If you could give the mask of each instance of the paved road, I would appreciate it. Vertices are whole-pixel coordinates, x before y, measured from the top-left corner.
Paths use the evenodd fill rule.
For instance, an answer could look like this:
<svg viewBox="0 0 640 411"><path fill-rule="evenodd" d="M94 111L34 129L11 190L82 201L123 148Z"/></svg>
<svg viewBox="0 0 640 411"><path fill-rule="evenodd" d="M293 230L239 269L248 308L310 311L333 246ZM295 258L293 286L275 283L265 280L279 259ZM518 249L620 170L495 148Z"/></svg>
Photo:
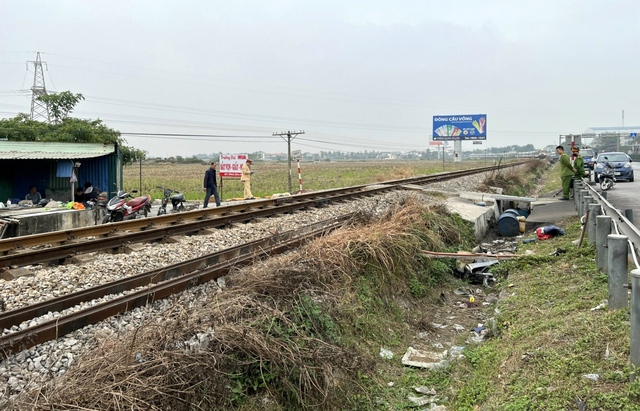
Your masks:
<svg viewBox="0 0 640 411"><path fill-rule="evenodd" d="M622 212L626 209L632 209L634 217L634 225L640 228L640 163L633 161L632 166L634 170L635 181L631 182L621 181L617 182L615 186L607 192L607 200L615 207ZM594 185L597 191L600 191L598 183Z"/></svg>

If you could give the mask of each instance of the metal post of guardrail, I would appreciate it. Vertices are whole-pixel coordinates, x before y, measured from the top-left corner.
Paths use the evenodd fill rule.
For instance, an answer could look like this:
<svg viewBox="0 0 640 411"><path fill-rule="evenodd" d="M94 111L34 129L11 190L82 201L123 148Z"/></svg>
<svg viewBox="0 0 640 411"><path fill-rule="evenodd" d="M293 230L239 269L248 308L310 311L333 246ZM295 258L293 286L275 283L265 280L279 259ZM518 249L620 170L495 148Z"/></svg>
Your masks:
<svg viewBox="0 0 640 411"><path fill-rule="evenodd" d="M607 245L606 243L607 237L611 232L611 216L600 215L596 217L596 268L603 271L607 271Z"/></svg>
<svg viewBox="0 0 640 411"><path fill-rule="evenodd" d="M601 214L601 208L599 204L589 204L589 219L587 223L587 239L589 245L595 244L596 240L596 217Z"/></svg>
<svg viewBox="0 0 640 411"><path fill-rule="evenodd" d="M582 203L583 205L584 197L590 194L588 190L580 190L580 196L579 201L577 204L577 209L580 216L584 215L585 212Z"/></svg>
<svg viewBox="0 0 640 411"><path fill-rule="evenodd" d="M609 310L614 310L627 307L628 303L628 291L626 287L628 279L628 237L623 235L611 234L607 236L607 249L608 283L609 293L608 302Z"/></svg>
<svg viewBox="0 0 640 411"><path fill-rule="evenodd" d="M581 180L577 179L573 181L573 193L574 205L576 206L576 210L579 200L579 195L580 191L584 189L584 187Z"/></svg>
<svg viewBox="0 0 640 411"><path fill-rule="evenodd" d="M630 378L632 382L635 380L636 372L640 364L640 270L636 269L631 271L631 326L630 353L631 373Z"/></svg>
<svg viewBox="0 0 640 411"><path fill-rule="evenodd" d="M592 196L588 195L583 198L583 204L580 215L584 215L589 208L589 205L594 202L595 202L595 200Z"/></svg>
<svg viewBox="0 0 640 411"><path fill-rule="evenodd" d="M633 209L625 209L624 212L625 218L627 218L632 225L633 223Z"/></svg>

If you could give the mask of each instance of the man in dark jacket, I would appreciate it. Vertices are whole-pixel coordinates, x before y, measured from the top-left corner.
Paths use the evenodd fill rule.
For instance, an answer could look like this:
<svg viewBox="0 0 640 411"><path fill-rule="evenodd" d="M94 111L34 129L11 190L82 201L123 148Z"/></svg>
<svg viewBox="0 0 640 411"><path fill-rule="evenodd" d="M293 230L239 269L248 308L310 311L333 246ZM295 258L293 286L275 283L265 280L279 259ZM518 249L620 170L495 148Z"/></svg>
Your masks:
<svg viewBox="0 0 640 411"><path fill-rule="evenodd" d="M207 208L209 200L212 194L215 198L216 206L220 206L220 200L217 188L216 168L217 164L216 162L211 162L210 167L205 173L203 186L203 190L206 191L203 208Z"/></svg>

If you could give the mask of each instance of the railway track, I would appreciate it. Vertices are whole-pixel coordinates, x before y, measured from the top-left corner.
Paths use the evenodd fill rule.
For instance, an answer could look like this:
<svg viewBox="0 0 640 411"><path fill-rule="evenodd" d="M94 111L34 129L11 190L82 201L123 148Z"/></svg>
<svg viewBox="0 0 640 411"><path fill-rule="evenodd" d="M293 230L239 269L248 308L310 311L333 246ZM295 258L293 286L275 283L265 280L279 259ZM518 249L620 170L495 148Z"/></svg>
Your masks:
<svg viewBox="0 0 640 411"><path fill-rule="evenodd" d="M216 279L229 273L232 269L243 267L257 260L291 250L312 239L325 234L343 225L353 215L345 215L341 217L312 224L303 230L291 231L275 235L193 259L66 295L47 301L0 314L0 328L7 329L42 316L50 312L60 312L86 302L91 301L115 294L127 293L106 302L0 337L0 354L7 356L50 340L60 337L83 327L168 297L191 287Z"/></svg>
<svg viewBox="0 0 640 411"><path fill-rule="evenodd" d="M232 225L312 207L319 207L332 203L399 189L404 185L422 185L515 166L523 163L510 164L478 168L384 182L376 185L363 185L315 192L280 198L260 200L220 207L114 223L0 240L0 269L42 263L65 263L71 258L80 254L104 250L122 251L127 245L141 242L160 241L177 235L194 234L208 229L223 228Z"/></svg>

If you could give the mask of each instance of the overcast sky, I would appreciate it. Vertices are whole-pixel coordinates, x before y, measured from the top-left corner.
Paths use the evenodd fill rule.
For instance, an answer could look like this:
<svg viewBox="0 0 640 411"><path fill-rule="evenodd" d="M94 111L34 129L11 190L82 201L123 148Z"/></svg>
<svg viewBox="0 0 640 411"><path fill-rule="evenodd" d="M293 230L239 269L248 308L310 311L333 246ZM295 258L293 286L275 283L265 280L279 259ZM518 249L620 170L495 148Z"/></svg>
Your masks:
<svg viewBox="0 0 640 411"><path fill-rule="evenodd" d="M55 1L0 1L0 117L5 118L30 110L30 90L33 80L33 65L26 67L38 50L47 64L46 85L48 92L69 90L87 97L72 115L83 118L99 118L124 133L166 133L221 135L230 137L143 137L124 135L129 144L148 151L153 157L218 152L285 152L286 144L270 134L291 129L307 132L294 140L291 148L305 151L422 150L428 147L433 115L487 113L487 140L482 146L463 145L463 149L533 143L537 148L557 143L559 134L580 133L592 126L620 126L624 109L626 126L640 125L640 1L553 0L383 1L313 1L167 1L163 0Z"/></svg>

